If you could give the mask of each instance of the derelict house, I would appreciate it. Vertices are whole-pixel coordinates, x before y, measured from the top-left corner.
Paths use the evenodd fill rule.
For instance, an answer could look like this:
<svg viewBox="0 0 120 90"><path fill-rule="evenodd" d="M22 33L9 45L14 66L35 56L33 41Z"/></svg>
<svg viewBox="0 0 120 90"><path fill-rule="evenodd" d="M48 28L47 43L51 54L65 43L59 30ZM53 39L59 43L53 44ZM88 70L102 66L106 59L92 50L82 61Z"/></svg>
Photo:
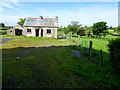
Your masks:
<svg viewBox="0 0 120 90"><path fill-rule="evenodd" d="M57 16L54 18L44 18L41 16L38 18L26 18L25 22L23 26L23 27L19 25L17 25L12 29L7 31L8 34L11 35L22 35L30 37L30 36L37 37L52 37L57 38L57 34L58 22L58 17Z"/></svg>

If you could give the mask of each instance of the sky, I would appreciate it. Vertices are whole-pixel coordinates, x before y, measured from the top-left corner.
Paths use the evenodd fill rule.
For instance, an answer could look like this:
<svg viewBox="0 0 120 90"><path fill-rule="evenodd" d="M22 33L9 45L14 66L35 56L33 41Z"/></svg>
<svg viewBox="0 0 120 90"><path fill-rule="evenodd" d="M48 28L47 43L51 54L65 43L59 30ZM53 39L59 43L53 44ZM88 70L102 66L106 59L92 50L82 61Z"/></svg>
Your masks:
<svg viewBox="0 0 120 90"><path fill-rule="evenodd" d="M33 17L37 18L40 16L42 16L46 18L55 18L55 16L58 16L59 20L59 26L66 26L72 23L70 22L73 21L77 21L84 26L90 26L97 22L103 21L107 22L108 27L109 26L113 26L114 27L118 26L118 2L0 2L0 23L5 23L6 26L15 26L19 20L19 18Z"/></svg>

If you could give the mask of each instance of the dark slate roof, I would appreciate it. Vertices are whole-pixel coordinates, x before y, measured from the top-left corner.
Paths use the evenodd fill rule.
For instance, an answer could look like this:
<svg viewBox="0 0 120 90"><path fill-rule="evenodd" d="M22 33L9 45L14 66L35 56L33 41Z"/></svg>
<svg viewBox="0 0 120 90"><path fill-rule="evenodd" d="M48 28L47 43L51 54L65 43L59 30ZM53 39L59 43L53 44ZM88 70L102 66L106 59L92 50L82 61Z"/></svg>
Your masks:
<svg viewBox="0 0 120 90"><path fill-rule="evenodd" d="M57 28L57 24L58 20L57 18L41 18L43 19L39 18L26 18L26 20L24 24L24 26L56 26Z"/></svg>

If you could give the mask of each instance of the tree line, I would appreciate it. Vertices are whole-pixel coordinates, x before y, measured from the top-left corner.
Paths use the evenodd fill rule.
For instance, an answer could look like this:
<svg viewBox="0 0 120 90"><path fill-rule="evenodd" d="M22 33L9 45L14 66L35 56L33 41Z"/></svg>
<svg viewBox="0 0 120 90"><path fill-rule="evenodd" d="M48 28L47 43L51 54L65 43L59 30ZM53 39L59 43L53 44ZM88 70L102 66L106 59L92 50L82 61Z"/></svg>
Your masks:
<svg viewBox="0 0 120 90"><path fill-rule="evenodd" d="M62 25L58 30L58 31L63 32L65 34L71 33L72 36L75 34L82 36L95 37L100 38L101 36L105 36L104 37L109 33L108 30L109 29L113 29L115 32L120 33L120 26L113 28L112 26L108 27L107 24L107 22L102 22L104 21L95 23L94 22L93 26L88 26L90 27L86 26L82 27L81 23L80 25L79 22L75 21L71 21L71 24L66 27L62 27Z"/></svg>

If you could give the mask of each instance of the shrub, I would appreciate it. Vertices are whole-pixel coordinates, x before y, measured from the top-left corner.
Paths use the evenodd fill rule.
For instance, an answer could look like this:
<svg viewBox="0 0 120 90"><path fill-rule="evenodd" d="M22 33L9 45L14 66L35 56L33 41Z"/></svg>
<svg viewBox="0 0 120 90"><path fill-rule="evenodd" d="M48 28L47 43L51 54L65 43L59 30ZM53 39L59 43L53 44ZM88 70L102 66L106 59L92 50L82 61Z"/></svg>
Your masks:
<svg viewBox="0 0 120 90"><path fill-rule="evenodd" d="M0 35L8 34L7 33L7 31L5 30L0 30Z"/></svg>
<svg viewBox="0 0 120 90"><path fill-rule="evenodd" d="M110 62L113 67L114 71L118 73L119 75L120 73L120 38L116 38L118 39L110 40L108 45L110 53Z"/></svg>

